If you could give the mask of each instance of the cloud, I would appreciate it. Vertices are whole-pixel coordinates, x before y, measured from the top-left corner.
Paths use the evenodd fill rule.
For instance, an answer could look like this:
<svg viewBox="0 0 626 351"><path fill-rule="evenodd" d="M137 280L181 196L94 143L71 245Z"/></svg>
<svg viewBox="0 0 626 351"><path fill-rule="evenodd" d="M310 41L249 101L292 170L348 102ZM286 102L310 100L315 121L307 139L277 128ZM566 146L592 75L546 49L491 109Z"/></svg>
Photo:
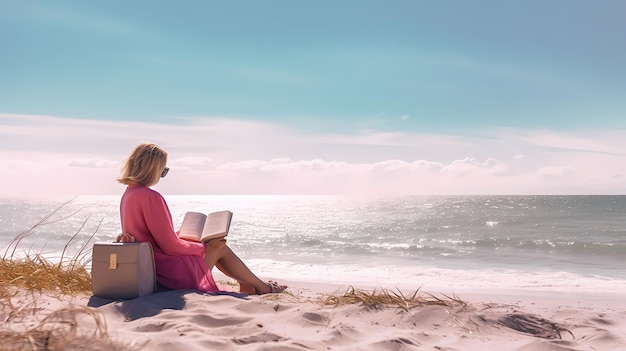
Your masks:
<svg viewBox="0 0 626 351"><path fill-rule="evenodd" d="M115 162L98 158L93 158L89 159L76 159L69 162L68 165L72 167L100 168L107 168L119 166L120 164L119 162Z"/></svg>
<svg viewBox="0 0 626 351"><path fill-rule="evenodd" d="M624 143L618 140L624 136L624 131L616 130L606 130L598 131L590 130L583 133L579 132L566 132L543 130L534 130L532 131L514 131L515 138L527 144L539 146L551 149L556 152L581 152L600 153L624 155Z"/></svg>
<svg viewBox="0 0 626 351"><path fill-rule="evenodd" d="M383 194L586 194L624 193L623 176L626 172L626 160L621 151L626 149L626 130L572 132L501 129L485 130L473 135L422 134L406 132L353 131L349 133L316 133L272 123L219 117L190 117L178 119L176 124L71 119L58 117L0 114L0 155L6 168L0 175L0 182L11 185L0 190L0 196L42 195L119 194L122 188L115 181L124 160L137 143L145 141L155 142L168 150L170 173L157 187L170 194Z"/></svg>
<svg viewBox="0 0 626 351"><path fill-rule="evenodd" d="M548 167L543 167L537 170L536 173L539 177L551 179L557 179L570 178L575 176L575 171L570 167L566 167L546 166Z"/></svg>
<svg viewBox="0 0 626 351"><path fill-rule="evenodd" d="M498 163L496 159L490 158L482 162L474 158L467 157L461 160L456 160L450 163L450 164L443 168L443 171L450 172L461 173L465 173L470 172L474 170L481 169L489 169L494 167Z"/></svg>
<svg viewBox="0 0 626 351"><path fill-rule="evenodd" d="M168 164L171 168L175 168L179 171L186 171L202 169L209 169L213 168L214 164L212 159L208 157L203 157L187 156L185 157L169 159Z"/></svg>

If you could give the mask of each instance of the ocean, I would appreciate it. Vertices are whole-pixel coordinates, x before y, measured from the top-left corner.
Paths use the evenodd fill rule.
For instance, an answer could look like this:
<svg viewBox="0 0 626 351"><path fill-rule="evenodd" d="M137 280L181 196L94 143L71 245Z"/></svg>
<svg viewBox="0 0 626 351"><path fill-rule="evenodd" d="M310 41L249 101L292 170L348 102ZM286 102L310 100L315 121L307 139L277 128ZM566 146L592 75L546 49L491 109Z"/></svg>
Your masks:
<svg viewBox="0 0 626 351"><path fill-rule="evenodd" d="M366 198L335 196L166 196L177 229L186 211L210 212L229 208L234 214L228 243L258 276L278 279L371 287L454 291L477 288L591 293L626 292L626 196L417 196ZM75 254L82 246L89 248L94 241L112 241L120 231L119 214L119 196L81 196L60 201L0 199L0 254L5 256L13 254L14 238L49 215L44 224L35 226L32 234L20 242L15 254L38 252L52 259L58 258L68 242L76 235L66 251L66 256Z"/></svg>

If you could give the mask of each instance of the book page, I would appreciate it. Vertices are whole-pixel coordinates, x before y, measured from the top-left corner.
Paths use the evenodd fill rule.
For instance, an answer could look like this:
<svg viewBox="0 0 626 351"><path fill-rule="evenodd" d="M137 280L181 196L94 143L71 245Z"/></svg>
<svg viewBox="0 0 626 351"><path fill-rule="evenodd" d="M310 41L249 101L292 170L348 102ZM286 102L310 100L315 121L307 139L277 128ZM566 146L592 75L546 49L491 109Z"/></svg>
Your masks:
<svg viewBox="0 0 626 351"><path fill-rule="evenodd" d="M179 233L179 237L182 239L196 241L200 242L204 225L207 217L206 215L201 213L195 212L187 212L184 217L181 226Z"/></svg>
<svg viewBox="0 0 626 351"><path fill-rule="evenodd" d="M215 212L208 214L202 235L202 240L206 242L207 241L214 238L225 236L228 234L230 224L232 216L232 212L227 210L223 211Z"/></svg>

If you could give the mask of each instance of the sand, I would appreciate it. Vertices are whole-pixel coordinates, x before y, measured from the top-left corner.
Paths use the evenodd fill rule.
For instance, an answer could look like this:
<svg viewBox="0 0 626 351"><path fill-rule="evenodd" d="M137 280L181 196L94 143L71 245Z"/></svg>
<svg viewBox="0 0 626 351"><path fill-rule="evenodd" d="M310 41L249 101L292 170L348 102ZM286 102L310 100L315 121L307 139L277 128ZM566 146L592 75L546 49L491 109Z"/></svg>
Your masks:
<svg viewBox="0 0 626 351"><path fill-rule="evenodd" d="M549 351L590 350L597 351L626 350L626 300L622 294L566 294L556 292L479 290L454 293L466 303L449 306L427 305L405 309L392 305L374 307L357 304L326 306L319 301L330 293L343 294L349 287L288 281L290 293L259 296L248 296L231 293L218 295L204 294L192 291L169 291L124 301L113 301L91 296L68 297L20 292L14 299L16 305L30 304L32 312L3 311L4 330L26 331L68 328L79 335L73 343L74 349L177 350L380 350ZM51 319L52 312L72 308L73 317L57 315ZM52 344L54 333L48 332L41 342ZM439 297L450 292L427 291ZM99 339L104 346L98 348Z"/></svg>

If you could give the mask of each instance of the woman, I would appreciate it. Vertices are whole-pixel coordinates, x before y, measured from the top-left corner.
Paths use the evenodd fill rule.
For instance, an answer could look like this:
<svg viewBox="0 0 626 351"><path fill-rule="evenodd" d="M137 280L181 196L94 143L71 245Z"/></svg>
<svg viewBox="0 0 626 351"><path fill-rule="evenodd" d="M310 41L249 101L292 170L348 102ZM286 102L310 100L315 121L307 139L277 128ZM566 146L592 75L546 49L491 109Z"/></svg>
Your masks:
<svg viewBox="0 0 626 351"><path fill-rule="evenodd" d="M264 282L254 275L250 270L226 244L225 237L214 239L206 244L181 240L174 228L171 214L165 200L159 193L150 188L166 175L169 170L167 166L167 152L154 144L139 144L126 161L118 182L128 186L121 199L120 210L122 233L117 241L127 242L131 241L150 242L153 247L158 283L166 288L173 289L194 289L205 292L215 292L220 291L212 276L212 269L215 265L223 273L239 282L241 292L251 294L280 293L287 287L271 282Z"/></svg>

